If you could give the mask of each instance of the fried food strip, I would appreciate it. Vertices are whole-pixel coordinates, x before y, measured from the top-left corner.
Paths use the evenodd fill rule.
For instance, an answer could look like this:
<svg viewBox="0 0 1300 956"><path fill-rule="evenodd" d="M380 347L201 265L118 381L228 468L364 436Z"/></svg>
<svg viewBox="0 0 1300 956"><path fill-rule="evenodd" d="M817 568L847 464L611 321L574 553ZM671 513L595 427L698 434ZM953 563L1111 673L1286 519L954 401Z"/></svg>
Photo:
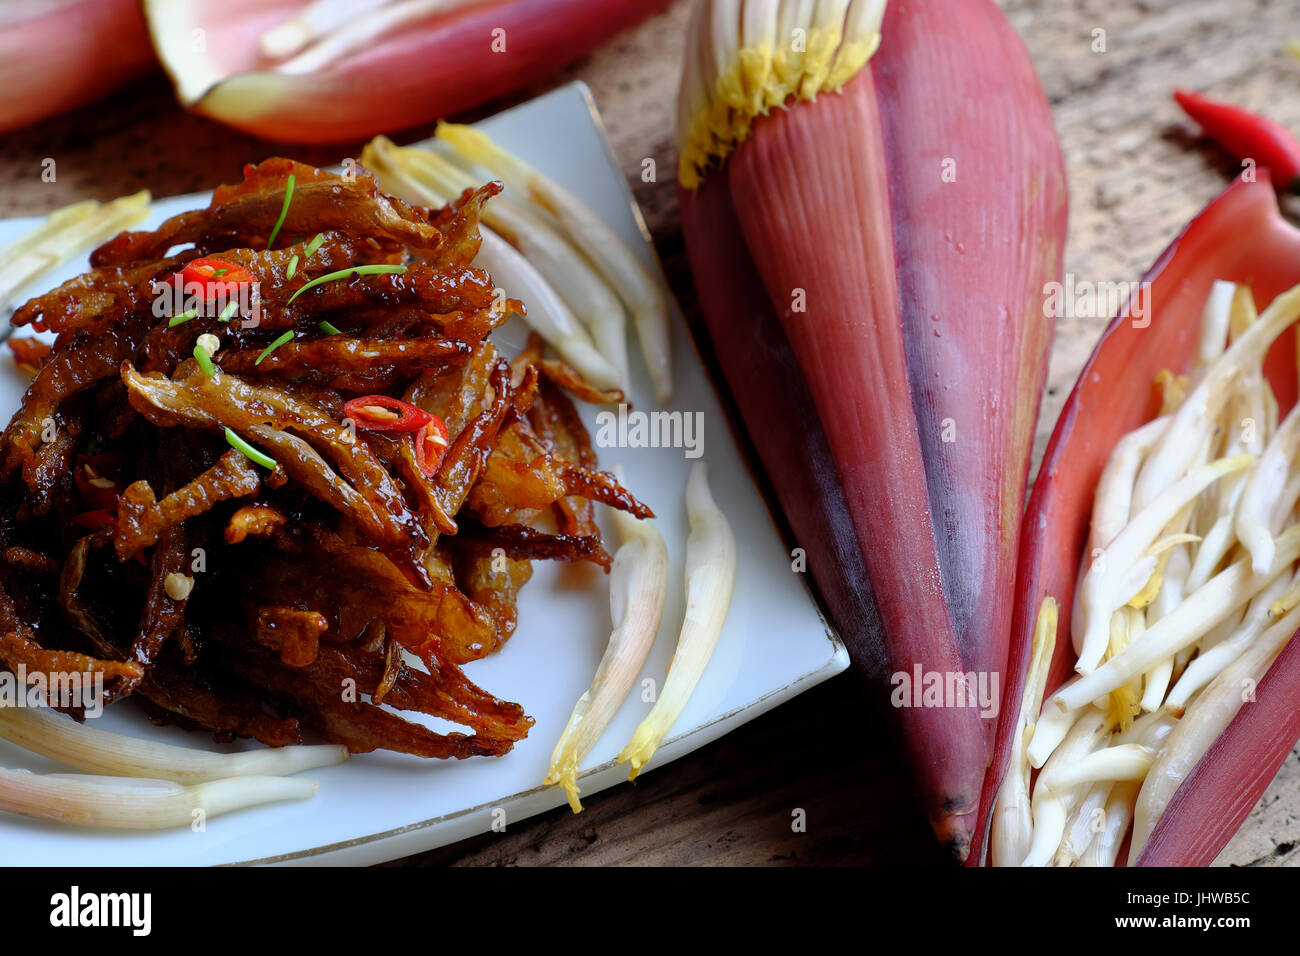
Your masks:
<svg viewBox="0 0 1300 956"><path fill-rule="evenodd" d="M52 290L27 302L17 310L12 320L15 326L29 325L37 331L49 330L62 334L79 331L99 334L120 323L125 316L151 311L158 294L157 282L167 281L187 263L200 255L202 250L190 249L163 259L93 271L69 280Z"/></svg>
<svg viewBox="0 0 1300 956"><path fill-rule="evenodd" d="M455 534L457 529L456 521L443 511L435 486L435 476L426 475L417 460L413 441L381 434L371 434L368 440L377 453L390 467L394 468L415 501L417 509L424 520L426 533L431 541L435 541L439 534Z"/></svg>
<svg viewBox="0 0 1300 956"><path fill-rule="evenodd" d="M173 524L163 529L150 558L150 578L138 633L132 644L130 655L133 660L147 666L153 663L166 640L182 625L190 592L193 587L193 578L186 573L190 570L190 541L183 524ZM174 575L182 582L179 586L169 581Z"/></svg>
<svg viewBox="0 0 1300 956"><path fill-rule="evenodd" d="M135 339L142 329L133 322L125 327L113 328L93 338L82 332L71 337L68 342L56 348L25 393L21 405L0 438L0 476L6 476L32 460L35 451L57 427L56 414L64 401L99 381L117 375L119 366L131 356Z"/></svg>
<svg viewBox="0 0 1300 956"><path fill-rule="evenodd" d="M403 665L402 656L402 649L400 643L394 639L387 636L385 630L384 649L384 666L382 674L372 694L372 702L378 706L392 690L400 676Z"/></svg>
<svg viewBox="0 0 1300 956"><path fill-rule="evenodd" d="M95 548L107 546L111 539L111 531L107 529L79 538L70 549L60 571L58 598L59 607L67 621L91 642L92 646L102 655L114 658L122 658L124 653L113 645L90 609L80 598L79 591L91 550Z"/></svg>
<svg viewBox="0 0 1300 956"><path fill-rule="evenodd" d="M114 538L115 547L119 560L126 560L142 549L152 546L167 529L209 510L220 501L255 494L260 487L260 478L253 464L242 454L232 449L221 456L216 463L192 481L159 501L147 481L138 480L126 488L119 501L117 526Z"/></svg>
<svg viewBox="0 0 1300 956"><path fill-rule="evenodd" d="M472 488L465 504L487 525L500 525L513 521L528 522L539 512L564 496L566 489L564 474L565 463L554 458L533 434L526 420L519 420L502 430L496 445L487 458L482 474Z"/></svg>
<svg viewBox="0 0 1300 956"><path fill-rule="evenodd" d="M578 495L593 501L598 501L618 510L627 512L638 519L655 518L654 513L621 485L613 475L607 472L591 471L570 464L565 470L566 491L571 495Z"/></svg>
<svg viewBox="0 0 1300 956"><path fill-rule="evenodd" d="M603 390L586 381L576 369L561 360L545 358L546 340L535 331L530 333L524 348L511 363L515 382L520 382L528 365L536 366L544 377L577 397L594 404L618 403L624 401L624 393L617 389Z"/></svg>
<svg viewBox="0 0 1300 956"><path fill-rule="evenodd" d="M518 623L517 600L522 588L532 576L532 567L529 560L510 554L507 547L504 554L489 546L481 546L476 542L464 542L468 547L463 548L462 557L456 562L458 584L470 600L490 616L495 625L493 642L480 648L466 649L481 656L495 652L513 635Z"/></svg>
<svg viewBox="0 0 1300 956"><path fill-rule="evenodd" d="M20 666L24 666L28 674L62 675L76 673L86 674L101 673L105 679L120 678L128 682L138 681L144 674L143 668L135 662L98 659L78 652L50 650L45 649L34 640L16 631L8 631L0 637L0 661L16 673Z"/></svg>
<svg viewBox="0 0 1300 956"><path fill-rule="evenodd" d="M529 421L542 444L558 457L593 471L599 466L588 435L573 404L553 381L541 383L537 399L529 414ZM561 533L586 537L594 536L600 542L600 531L596 521L594 504L586 498L573 495L564 495L555 501L552 507ZM612 566L609 554L601 545L591 556L591 560L607 570Z"/></svg>
<svg viewBox="0 0 1300 956"><path fill-rule="evenodd" d="M421 336L433 331L475 347L482 343L492 331L504 324L516 309L517 301L510 299L500 301L494 298L487 306L480 309L462 308L439 314L417 307L401 306L395 308L370 306L354 307L337 312L315 313L326 317L346 335L376 339L395 339Z"/></svg>
<svg viewBox="0 0 1300 956"><path fill-rule="evenodd" d="M314 713L307 719L327 741L347 746L351 753L363 753L379 750L387 750L435 759L463 759L476 756L502 756L513 747L508 741L461 733L439 734L364 702L342 703L330 697L322 701L313 701ZM273 683L283 680L277 675Z"/></svg>
<svg viewBox="0 0 1300 956"><path fill-rule="evenodd" d="M491 373L487 394L491 396L481 414L469 422L452 441L435 479L435 495L444 514L452 515L459 511L483 469L499 433L509 414L516 409L513 400L515 392L528 388L530 380L535 384L535 372L529 372L517 390L512 386L510 367L504 360L498 360Z"/></svg>
<svg viewBox="0 0 1300 956"><path fill-rule="evenodd" d="M424 652L414 655L424 664L426 671L416 670L403 661L385 701L396 708L440 716L474 730L483 737L511 742L525 738L533 723L520 705L498 699L469 680L460 668L439 656L430 645ZM344 667L356 675L360 687L377 687L386 664L379 654L354 644L336 648L322 649L322 660L330 667Z"/></svg>
<svg viewBox="0 0 1300 956"><path fill-rule="evenodd" d="M433 219L445 238L443 244L430 254L422 251L421 257L444 267L468 267L478 254L481 243L481 236L479 228L482 207L490 198L504 191L504 185L498 181L492 181L476 189L467 189L455 203L440 209Z"/></svg>
<svg viewBox="0 0 1300 956"><path fill-rule="evenodd" d="M289 174L295 177L294 189L279 235L287 239L335 230L353 235L387 240L434 251L444 241L441 230L420 218L413 209L383 194L369 175L340 176L274 157L255 167L245 167L245 181L238 186L217 188L209 208L178 213L151 231L124 232L100 246L91 255L92 267L119 265L143 259L156 259L174 246L198 242L213 235L230 236L243 246L264 245L284 209Z"/></svg>
<svg viewBox="0 0 1300 956"><path fill-rule="evenodd" d="M618 389L601 389L587 382L578 371L560 360L543 358L535 362L543 376L566 391L582 400L592 404L618 404L625 400L624 393Z"/></svg>
<svg viewBox="0 0 1300 956"><path fill-rule="evenodd" d="M267 446L280 466L315 495L349 516L372 540L384 547L409 549L422 542L423 532L416 515L408 509L400 488L367 444L313 405L297 399L284 391L251 384L226 372L207 379L193 362L178 367L179 380L169 380L158 375L142 376L127 362L121 372L134 408L156 424L166 426L180 424L217 431L227 426L255 445ZM287 432L286 427L308 434L317 445L325 447L346 483L308 442Z"/></svg>
<svg viewBox="0 0 1300 956"><path fill-rule="evenodd" d="M225 737L250 737L269 746L284 746L303 742L298 721L291 717L276 716L266 712L259 697L242 688L231 686L214 687L192 669L177 667L158 661L140 684L135 697L148 702L144 710L155 723L174 723L201 728Z"/></svg>
<svg viewBox="0 0 1300 956"><path fill-rule="evenodd" d="M37 574L46 575L57 574L62 566L58 560L33 549L20 546L10 546L3 551L4 562L11 567L18 567Z"/></svg>
<svg viewBox="0 0 1300 956"><path fill-rule="evenodd" d="M449 659L459 662L474 658L461 655L460 647L491 643L492 624L453 584L431 579L418 588L406 573L389 557L365 546L350 544L333 534L314 527L309 533L311 543L330 559L327 570L337 594L352 604L369 607L375 616L383 620L389 633L416 654L431 643L443 647Z"/></svg>
<svg viewBox="0 0 1300 956"><path fill-rule="evenodd" d="M288 520L287 516L276 508L263 504L255 504L241 507L231 516L224 533L224 540L229 544L237 544L251 536L264 537L279 531L284 528Z"/></svg>
<svg viewBox="0 0 1300 956"><path fill-rule="evenodd" d="M253 425L246 430L251 441L268 452L288 474L316 497L330 505L355 523L367 537L385 547L409 548L411 541L403 531L397 531L391 518L375 508L367 498L341 477L308 441L288 432L265 425Z"/></svg>
<svg viewBox="0 0 1300 956"><path fill-rule="evenodd" d="M441 271L428 263L409 264L405 273L355 276L318 285L304 293L290 304L264 299L264 327L275 328L298 324L304 325L322 315L377 307L417 309L435 324L441 321L449 332L454 324L464 320L464 313L475 313L491 309L496 289L490 276L481 270L467 267ZM304 285L309 276L296 284Z"/></svg>
<svg viewBox="0 0 1300 956"><path fill-rule="evenodd" d="M82 430L82 419L78 412L59 412L52 420L52 438L36 448L31 457L22 464L22 477L31 493L28 503L33 513L37 515L47 514L53 506L55 493L68 477L74 462Z"/></svg>
<svg viewBox="0 0 1300 956"><path fill-rule="evenodd" d="M492 342L485 341L476 346L467 363L448 369L433 370L424 374L411 385L404 396L405 400L434 414L443 420L452 439L458 436L468 423L483 411L485 398L500 357Z"/></svg>
<svg viewBox="0 0 1300 956"><path fill-rule="evenodd" d="M462 365L427 372L409 386L404 396L405 400L438 416L444 422L453 443L470 421L482 413L491 389L492 376L499 362L499 355L492 343L484 341L475 346L470 358ZM436 479L424 475L415 462L413 450L407 442L392 447L391 457L419 503L429 541L424 560L429 561L439 534L455 534L457 529L453 511L446 511L447 499L437 486Z"/></svg>
<svg viewBox="0 0 1300 956"><path fill-rule="evenodd" d="M322 647L316 660L302 668L288 668L258 649L243 648L230 659L231 668L238 674L284 698L302 710L302 719L329 741L346 745L353 754L383 749L442 759L488 755L495 756L510 751L513 741L509 738L457 733L438 734L361 700L361 695L374 693L382 676L383 658L371 654L363 667L333 648ZM402 705L415 702L402 686L409 679L404 671L385 701L399 709L416 709Z"/></svg>
<svg viewBox="0 0 1300 956"><path fill-rule="evenodd" d="M90 270L64 282L52 290L29 300L17 309L10 322L16 327L31 326L37 331L51 330L60 333L81 329L103 332L122 312L133 312L148 305L153 300L153 285L202 253L197 249L190 249L173 256Z"/></svg>
<svg viewBox="0 0 1300 956"><path fill-rule="evenodd" d="M52 348L49 344L38 339L25 337L13 337L8 340L9 347L13 353L15 363L18 368L33 377L37 374L49 356Z"/></svg>
<svg viewBox="0 0 1300 956"><path fill-rule="evenodd" d="M314 236L306 235L280 248L266 249L262 244L255 247L233 247L215 253L218 257L244 267L253 275L259 286L259 293L263 299L276 300L286 298L304 283L301 274L305 262L309 262L313 273L327 273L365 264L390 264L402 262L403 256L400 245L377 241L329 229ZM296 256L298 260L291 277L288 269ZM312 248L310 258L306 255L309 244Z"/></svg>
<svg viewBox="0 0 1300 956"><path fill-rule="evenodd" d="M258 609L253 630L255 639L264 646L279 653L281 662L292 667L303 667L315 662L320 649L319 638L329 627L325 617L318 612L283 606L271 606Z"/></svg>
<svg viewBox="0 0 1300 956"><path fill-rule="evenodd" d="M487 525L462 516L460 521L461 531L460 536L482 543L490 550L501 549L505 556L518 560L540 559L569 561L592 560L602 543L599 535L551 534L523 524Z"/></svg>
<svg viewBox="0 0 1300 956"><path fill-rule="evenodd" d="M218 360L223 370L238 374L267 374L291 380L309 382L356 391L349 386L366 374L397 372L408 376L466 361L473 350L469 344L453 339L437 336L388 340L366 339L332 336L287 343L269 354L258 364L263 349L245 349L222 352Z"/></svg>
<svg viewBox="0 0 1300 956"><path fill-rule="evenodd" d="M168 593L166 581L168 575L181 572L189 557L191 543L181 527L168 528L152 556L149 583L138 630L129 652L113 644L90 608L81 599L79 592L91 549L109 545L111 531L105 530L79 539L70 551L59 579L59 605L69 623L88 639L98 653L114 661L128 661L141 669L141 675L147 679L163 644L169 636L183 628L186 599L175 599ZM144 693L144 682L133 680L125 683L114 696L126 696L134 692Z"/></svg>
<svg viewBox="0 0 1300 956"><path fill-rule="evenodd" d="M525 738L534 723L518 704L500 700L470 681L458 666L434 648L433 644L428 644L416 655L430 672L427 676L406 668L386 700L393 705L405 709L422 709L427 705L419 704L422 694L431 694L437 708L434 712L455 722L472 727L480 733L494 738L513 741Z"/></svg>

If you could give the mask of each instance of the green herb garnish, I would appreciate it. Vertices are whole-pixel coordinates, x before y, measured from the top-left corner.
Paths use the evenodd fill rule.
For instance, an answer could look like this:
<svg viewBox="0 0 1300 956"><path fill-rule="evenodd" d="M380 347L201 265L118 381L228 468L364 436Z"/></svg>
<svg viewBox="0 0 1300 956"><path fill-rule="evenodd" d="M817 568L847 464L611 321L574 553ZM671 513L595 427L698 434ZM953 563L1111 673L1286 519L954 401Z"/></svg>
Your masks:
<svg viewBox="0 0 1300 956"><path fill-rule="evenodd" d="M293 196L295 184L295 176L291 173L287 179L287 183L285 195L281 211L278 219L268 239L267 248L271 248L287 216L287 213Z"/></svg>
<svg viewBox="0 0 1300 956"><path fill-rule="evenodd" d="M273 471L277 466L277 462L251 445L234 432L231 428L225 427L225 436L228 443L255 463Z"/></svg>
<svg viewBox="0 0 1300 956"><path fill-rule="evenodd" d="M299 261L299 256L296 254L292 256L286 271L286 278L291 279L296 273Z"/></svg>
<svg viewBox="0 0 1300 956"><path fill-rule="evenodd" d="M259 364L274 351L294 338L294 333L292 330L284 333L270 344L259 356L255 362L255 366Z"/></svg>
<svg viewBox="0 0 1300 956"><path fill-rule="evenodd" d="M318 325L319 328L330 335L338 335L343 334L340 330L331 323L327 321L323 320Z"/></svg>
<svg viewBox="0 0 1300 956"><path fill-rule="evenodd" d="M215 376L216 370L209 354L201 345L196 345L192 354L206 377L211 378Z"/></svg>
<svg viewBox="0 0 1300 956"><path fill-rule="evenodd" d="M219 321L228 322L238 310L239 304L238 300L232 300L223 310L219 316Z"/></svg>
<svg viewBox="0 0 1300 956"><path fill-rule="evenodd" d="M325 238L323 233L318 233L305 248L303 256L304 260L311 258L323 243Z"/></svg>
<svg viewBox="0 0 1300 956"><path fill-rule="evenodd" d="M407 271L407 267L403 265L374 264L352 267L323 275L309 281L302 286L293 293L286 304L290 304L300 295L309 289L325 283L358 275L393 274L403 274Z"/></svg>
<svg viewBox="0 0 1300 956"><path fill-rule="evenodd" d="M197 307L193 307L185 312L172 317L168 323L169 328L173 328L188 321L197 317L198 313Z"/></svg>

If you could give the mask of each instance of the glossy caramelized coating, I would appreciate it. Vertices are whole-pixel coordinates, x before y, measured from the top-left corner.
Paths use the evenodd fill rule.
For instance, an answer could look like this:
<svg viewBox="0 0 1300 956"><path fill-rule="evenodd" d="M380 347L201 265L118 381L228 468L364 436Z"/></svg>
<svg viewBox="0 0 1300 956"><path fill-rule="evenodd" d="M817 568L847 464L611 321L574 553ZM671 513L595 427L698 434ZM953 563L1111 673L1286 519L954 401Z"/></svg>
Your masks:
<svg viewBox="0 0 1300 956"><path fill-rule="evenodd" d="M538 559L607 563L592 501L648 516L650 511L599 467L569 394L597 403L622 399L593 388L534 341L512 364L486 338L524 304L497 296L492 278L474 267L480 207L501 189L490 183L441 210L419 209L383 194L363 170L344 177L278 158L246 168L243 182L216 190L210 206L173 217L153 231L122 233L93 252L91 270L20 307L14 323L58 333L53 348L22 339L13 352L35 377L0 441L0 665L102 672L110 700L131 696L152 719L278 745L300 741L307 730L359 752L383 748L430 757L500 755L527 734L532 722L519 704L499 700L470 681L459 666L496 651L518 628L517 600ZM173 321L155 307L163 291L200 257L215 257L250 279L250 307L224 317L207 310ZM442 419L449 444L435 468L417 453L411 433L377 431L346 418L344 403L365 394L403 400ZM405 720L392 709L435 714L467 729L446 735ZM217 335L221 347L210 358L195 351L199 335ZM380 268L316 283L311 281L358 265Z"/></svg>

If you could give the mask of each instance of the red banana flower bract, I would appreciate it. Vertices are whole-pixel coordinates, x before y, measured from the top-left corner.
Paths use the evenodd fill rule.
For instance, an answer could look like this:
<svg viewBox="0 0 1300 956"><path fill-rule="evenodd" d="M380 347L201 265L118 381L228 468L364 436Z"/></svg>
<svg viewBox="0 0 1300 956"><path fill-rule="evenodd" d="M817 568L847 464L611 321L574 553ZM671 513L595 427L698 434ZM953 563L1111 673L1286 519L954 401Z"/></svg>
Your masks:
<svg viewBox="0 0 1300 956"><path fill-rule="evenodd" d="M783 110L766 105L742 131L719 121L764 98L761 44L747 45L755 25L730 2L714 0L697 17L701 63L689 49L681 119L683 225L705 319L734 395L818 586L859 667L878 682L913 673L1003 675L1023 491L1052 327L1043 309L1046 282L1059 279L1067 213L1063 163L1046 102L1024 49L995 4L981 0L892 0L870 66L826 85L841 64L829 55ZM916 778L937 836L961 858L969 849L992 730L974 705L911 706L896 710ZM734 21L743 24L739 71L729 72L725 55ZM782 414L772 403L786 395L817 414ZM714 67L721 73L716 102L701 94ZM868 18L854 3L845 18L845 35ZM780 5L778 42L796 7ZM785 64L773 54L771 75L782 81ZM859 35L858 51L875 49ZM807 30L809 52L819 31Z"/></svg>
<svg viewBox="0 0 1300 956"><path fill-rule="evenodd" d="M10 0L0 12L0 132L6 132L94 101L147 72L155 62L138 0Z"/></svg>
<svg viewBox="0 0 1300 956"><path fill-rule="evenodd" d="M262 55L261 36L308 2L300 0L145 0L145 11L158 55L173 80L182 106L250 133L283 142L336 143L393 132L454 114L531 84L587 53L618 32L665 8L670 0L502 0L464 5L393 28L328 61L298 71L294 60L270 62ZM383 9L358 12L352 27L362 27Z"/></svg>
<svg viewBox="0 0 1300 956"><path fill-rule="evenodd" d="M1196 348L1204 303L1213 282L1219 279L1249 285L1261 310L1278 294L1300 283L1300 232L1282 218L1266 171L1256 182L1237 181L1188 225L1143 280L1149 285L1140 302L1131 301L1104 332L1063 409L1036 479L1022 532L1004 711L993 762L984 786L976 847L968 862L982 861L991 810L1008 763L1015 711L1022 694L1037 612L1044 597L1050 595L1060 604L1059 620L1069 622L1097 481L1117 440L1157 414L1161 401L1153 383L1164 368L1178 374L1189 368ZM1291 688L1300 677L1300 652L1290 648L1278 658L1257 691L1257 701L1244 708L1182 786L1161 817L1139 862L1157 865L1190 864L1212 860L1233 833L1294 744L1297 729ZM1297 396L1294 329L1275 342L1264 365L1283 415ZM1060 638L1047 687L1049 695L1072 671L1072 642ZM1280 728L1260 736L1260 720Z"/></svg>

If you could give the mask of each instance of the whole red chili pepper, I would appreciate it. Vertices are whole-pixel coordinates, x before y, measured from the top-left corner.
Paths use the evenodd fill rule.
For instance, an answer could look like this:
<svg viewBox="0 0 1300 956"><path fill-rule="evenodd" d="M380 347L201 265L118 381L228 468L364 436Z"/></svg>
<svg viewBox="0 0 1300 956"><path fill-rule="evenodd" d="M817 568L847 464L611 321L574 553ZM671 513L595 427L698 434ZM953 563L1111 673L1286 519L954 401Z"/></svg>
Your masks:
<svg viewBox="0 0 1300 956"><path fill-rule="evenodd" d="M1300 192L1300 140L1279 123L1230 103L1209 98L1198 93L1180 88L1175 90L1174 97L1186 113L1203 127L1206 133L1240 160L1252 160L1259 166L1269 170L1277 189Z"/></svg>
<svg viewBox="0 0 1300 956"><path fill-rule="evenodd" d="M396 431L400 432L415 431L428 424L435 416L411 404L389 396L374 394L352 399L344 404L344 413L360 428L383 432Z"/></svg>

